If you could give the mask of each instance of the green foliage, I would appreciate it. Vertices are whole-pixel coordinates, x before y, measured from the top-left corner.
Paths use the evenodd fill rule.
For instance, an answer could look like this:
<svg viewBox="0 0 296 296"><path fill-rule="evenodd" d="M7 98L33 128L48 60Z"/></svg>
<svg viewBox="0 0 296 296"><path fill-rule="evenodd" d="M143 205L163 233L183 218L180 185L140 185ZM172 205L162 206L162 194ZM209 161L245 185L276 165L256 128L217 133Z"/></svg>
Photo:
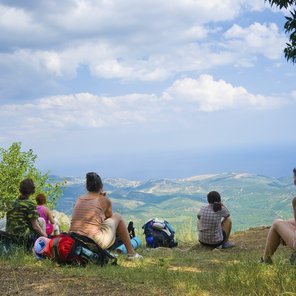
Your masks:
<svg viewBox="0 0 296 296"><path fill-rule="evenodd" d="M287 21L284 26L285 32L290 35L289 36L289 43L285 44L288 46L284 49L285 58L293 63L296 63L296 9L291 7L296 5L296 1L294 0L264 0L269 2L272 6L274 5L280 8L291 9L290 12L290 16L285 17Z"/></svg>
<svg viewBox="0 0 296 296"><path fill-rule="evenodd" d="M268 1L272 6L274 5L279 7L280 9L284 8L288 9L287 8L290 6L296 3L296 1L294 0L265 0Z"/></svg>
<svg viewBox="0 0 296 296"><path fill-rule="evenodd" d="M65 181L53 183L48 173L43 174L35 168L35 162L37 158L32 149L30 149L26 152L21 151L21 142L14 142L6 151L4 148L0 148L0 213L0 217L3 217L4 213L7 211L10 201L16 198L19 194L19 185L22 180L26 178L32 178L36 186L36 193L45 193L47 197L48 206L52 208L57 200L61 195L62 191L62 187L65 183Z"/></svg>

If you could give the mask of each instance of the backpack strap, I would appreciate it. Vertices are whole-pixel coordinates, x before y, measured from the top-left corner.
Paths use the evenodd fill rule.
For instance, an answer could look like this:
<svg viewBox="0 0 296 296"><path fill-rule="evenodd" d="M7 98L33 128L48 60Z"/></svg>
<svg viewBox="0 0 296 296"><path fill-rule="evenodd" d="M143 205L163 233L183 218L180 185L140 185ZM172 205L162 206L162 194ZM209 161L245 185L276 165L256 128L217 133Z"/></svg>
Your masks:
<svg viewBox="0 0 296 296"><path fill-rule="evenodd" d="M88 237L80 235L74 232L70 232L69 234L75 241L79 246L79 244L86 248L90 249L89 245L87 244L91 244L95 246L97 250L96 253L101 254L105 256L112 261L112 265L117 265L117 258L111 254L106 250L102 249L97 243Z"/></svg>
<svg viewBox="0 0 296 296"><path fill-rule="evenodd" d="M135 230L134 226L133 221L130 221L127 228L128 230L129 235L131 239L135 237L136 236L135 234Z"/></svg>
<svg viewBox="0 0 296 296"><path fill-rule="evenodd" d="M61 239L61 237L56 237L53 242L52 247L52 251L51 249L53 257L60 265L61 261L59 256L58 246L59 242Z"/></svg>

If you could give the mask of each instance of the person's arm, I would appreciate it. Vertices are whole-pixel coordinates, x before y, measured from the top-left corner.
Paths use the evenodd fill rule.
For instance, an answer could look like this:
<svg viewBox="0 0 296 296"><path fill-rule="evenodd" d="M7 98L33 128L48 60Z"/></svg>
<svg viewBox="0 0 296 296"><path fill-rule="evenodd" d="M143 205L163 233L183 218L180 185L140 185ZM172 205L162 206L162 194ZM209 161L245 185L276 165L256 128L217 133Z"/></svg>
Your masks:
<svg viewBox="0 0 296 296"><path fill-rule="evenodd" d="M296 225L296 197L294 197L292 201L292 205L294 214L295 223Z"/></svg>
<svg viewBox="0 0 296 296"><path fill-rule="evenodd" d="M201 218L201 214L202 208L198 210L197 215L197 219L200 220Z"/></svg>
<svg viewBox="0 0 296 296"><path fill-rule="evenodd" d="M226 208L223 204L222 209L222 215L225 220L227 218L230 217L230 213L228 209L229 208Z"/></svg>
<svg viewBox="0 0 296 296"><path fill-rule="evenodd" d="M34 230L36 232L40 235L46 237L47 237L47 235L40 227L36 219L35 218L31 218L31 223Z"/></svg>
<svg viewBox="0 0 296 296"><path fill-rule="evenodd" d="M112 204L110 199L106 197L106 209L105 214L106 218L110 218L112 215Z"/></svg>
<svg viewBox="0 0 296 296"><path fill-rule="evenodd" d="M50 223L54 225L55 223L53 216L51 212L48 208L45 208L45 212L50 222Z"/></svg>

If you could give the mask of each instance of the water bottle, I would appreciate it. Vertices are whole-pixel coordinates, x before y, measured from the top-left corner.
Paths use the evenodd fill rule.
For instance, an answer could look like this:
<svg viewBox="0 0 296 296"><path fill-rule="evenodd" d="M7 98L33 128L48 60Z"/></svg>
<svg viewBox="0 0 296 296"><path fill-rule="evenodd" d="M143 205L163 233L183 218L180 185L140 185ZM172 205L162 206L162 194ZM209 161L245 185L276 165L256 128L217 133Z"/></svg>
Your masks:
<svg viewBox="0 0 296 296"><path fill-rule="evenodd" d="M81 251L80 256L81 254L83 258L84 257L92 262L96 263L97 262L99 261L99 255L92 251L86 248L82 247L81 246Z"/></svg>
<svg viewBox="0 0 296 296"><path fill-rule="evenodd" d="M142 245L142 242L140 238L136 236L131 239L131 242L133 249L136 249ZM124 244L123 244L118 247L117 247L115 251L120 254L126 254L127 252L127 250Z"/></svg>

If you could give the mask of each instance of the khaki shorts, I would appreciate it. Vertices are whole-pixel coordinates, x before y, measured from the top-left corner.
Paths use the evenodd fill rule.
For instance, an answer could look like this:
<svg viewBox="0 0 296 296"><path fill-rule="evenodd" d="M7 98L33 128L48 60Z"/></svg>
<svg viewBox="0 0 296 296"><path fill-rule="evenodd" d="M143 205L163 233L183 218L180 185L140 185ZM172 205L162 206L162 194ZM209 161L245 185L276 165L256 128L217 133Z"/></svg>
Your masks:
<svg viewBox="0 0 296 296"><path fill-rule="evenodd" d="M116 224L114 220L110 218L107 218L101 225L101 232L91 238L102 248L105 249L107 249L113 245L115 241L116 235Z"/></svg>

